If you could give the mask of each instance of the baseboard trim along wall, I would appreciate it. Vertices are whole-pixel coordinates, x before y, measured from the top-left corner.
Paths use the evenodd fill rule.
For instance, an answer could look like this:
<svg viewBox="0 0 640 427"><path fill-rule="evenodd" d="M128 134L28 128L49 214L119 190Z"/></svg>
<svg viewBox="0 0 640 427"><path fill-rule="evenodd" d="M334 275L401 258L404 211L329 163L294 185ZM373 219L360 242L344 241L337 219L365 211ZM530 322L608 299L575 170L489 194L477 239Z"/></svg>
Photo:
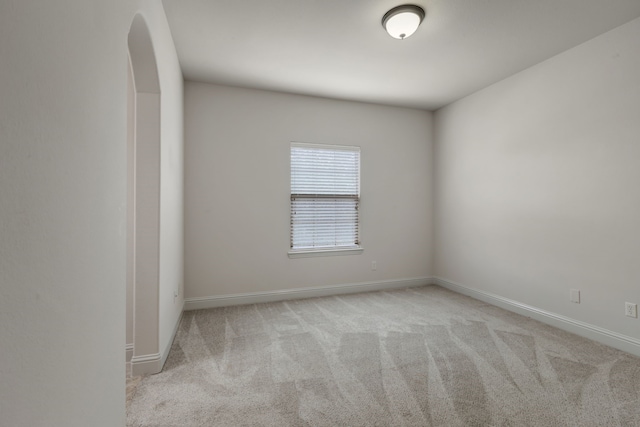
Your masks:
<svg viewBox="0 0 640 427"><path fill-rule="evenodd" d="M174 340L176 336L185 308L184 303L177 321L174 326L171 338L165 347L162 353L157 353L131 357L131 372L132 376L155 374L161 372L164 365L167 359ZM127 351L131 345L131 352L133 355L133 344L129 345L127 345Z"/></svg>
<svg viewBox="0 0 640 427"><path fill-rule="evenodd" d="M478 290L437 277L432 280L432 283L458 293L463 294L499 307L534 319L550 325L593 340L624 351L640 357L640 340L561 315L544 310L490 293Z"/></svg>
<svg viewBox="0 0 640 427"><path fill-rule="evenodd" d="M133 358L133 353L134 347L133 343L128 343L130 344L126 344L125 349L126 358L126 362L131 362L132 356Z"/></svg>
<svg viewBox="0 0 640 427"><path fill-rule="evenodd" d="M433 277L419 277L414 278L336 285L317 287L249 293L235 294L208 297L190 298L185 298L185 310L195 310L237 305L243 305L306 298L328 296L373 291L396 289L429 285L433 283Z"/></svg>
<svg viewBox="0 0 640 427"><path fill-rule="evenodd" d="M159 373L162 368L162 357L160 353L156 353L154 354L150 354L138 356L133 356L131 360L131 368L132 376L136 376L143 375Z"/></svg>

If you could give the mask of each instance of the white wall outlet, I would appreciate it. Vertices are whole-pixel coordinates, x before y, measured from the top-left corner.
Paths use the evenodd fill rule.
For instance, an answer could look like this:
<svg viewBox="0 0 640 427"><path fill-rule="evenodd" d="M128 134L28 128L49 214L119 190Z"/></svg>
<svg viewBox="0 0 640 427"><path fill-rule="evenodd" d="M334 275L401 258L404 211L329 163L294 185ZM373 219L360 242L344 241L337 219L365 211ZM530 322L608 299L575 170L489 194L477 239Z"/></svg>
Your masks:
<svg viewBox="0 0 640 427"><path fill-rule="evenodd" d="M580 290L575 289L571 289L570 292L570 300L571 302L579 304L580 302Z"/></svg>
<svg viewBox="0 0 640 427"><path fill-rule="evenodd" d="M377 269L377 263L376 261L372 261L371 265L371 269L372 271L376 271Z"/></svg>
<svg viewBox="0 0 640 427"><path fill-rule="evenodd" d="M637 304L628 302L625 302L625 315L629 317L637 318Z"/></svg>

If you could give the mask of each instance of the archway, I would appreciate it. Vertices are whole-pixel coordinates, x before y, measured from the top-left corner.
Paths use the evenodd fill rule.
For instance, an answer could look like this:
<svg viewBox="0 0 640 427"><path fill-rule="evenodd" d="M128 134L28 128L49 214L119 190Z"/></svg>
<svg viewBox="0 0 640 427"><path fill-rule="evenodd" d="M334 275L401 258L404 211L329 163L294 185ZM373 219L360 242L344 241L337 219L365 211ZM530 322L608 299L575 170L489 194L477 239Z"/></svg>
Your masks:
<svg viewBox="0 0 640 427"><path fill-rule="evenodd" d="M127 221L127 358L131 361L131 375L136 375L159 372L161 368L161 357L159 349L159 276L160 218L160 88L157 63L149 30L144 18L138 14L133 20L128 37L130 89L128 114L129 130L127 153L128 161L127 196L128 200Z"/></svg>

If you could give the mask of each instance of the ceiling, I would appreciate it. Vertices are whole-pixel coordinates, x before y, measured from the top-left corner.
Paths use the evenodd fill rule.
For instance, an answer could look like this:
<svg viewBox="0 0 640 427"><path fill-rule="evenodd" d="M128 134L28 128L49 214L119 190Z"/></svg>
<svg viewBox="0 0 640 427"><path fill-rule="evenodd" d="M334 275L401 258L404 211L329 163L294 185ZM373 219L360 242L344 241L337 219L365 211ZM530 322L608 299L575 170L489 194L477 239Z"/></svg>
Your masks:
<svg viewBox="0 0 640 427"><path fill-rule="evenodd" d="M408 0L425 8L427 15L416 33L405 40L392 39L383 29L380 21L387 10L401 4L404 0L163 0L164 5L185 79L212 83L433 110L450 103L640 16L640 0Z"/></svg>

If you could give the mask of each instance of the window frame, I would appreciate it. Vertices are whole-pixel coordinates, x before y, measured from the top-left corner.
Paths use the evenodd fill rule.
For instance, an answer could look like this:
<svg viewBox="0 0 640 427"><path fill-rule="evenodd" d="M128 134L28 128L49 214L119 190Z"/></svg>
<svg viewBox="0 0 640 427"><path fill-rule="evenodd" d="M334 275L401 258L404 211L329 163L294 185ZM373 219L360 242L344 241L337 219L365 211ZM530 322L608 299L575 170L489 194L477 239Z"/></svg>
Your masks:
<svg viewBox="0 0 640 427"><path fill-rule="evenodd" d="M291 142L289 148L290 183L289 187L290 199L289 216L290 214L289 258L302 258L322 256L335 256L361 254L364 250L361 244L360 233L361 229L360 212L361 195L360 186L361 162L361 149L359 146L337 145L321 144L297 142ZM351 246L315 247L293 248L294 234L294 228L293 226L294 216L293 204L295 200L316 200L325 198L333 200L340 199L344 199L355 200L357 213L356 212L355 226L357 227L355 244ZM357 194L326 194L292 193L293 179L293 169L292 156L294 147L313 149L354 152L358 153L357 178Z"/></svg>

